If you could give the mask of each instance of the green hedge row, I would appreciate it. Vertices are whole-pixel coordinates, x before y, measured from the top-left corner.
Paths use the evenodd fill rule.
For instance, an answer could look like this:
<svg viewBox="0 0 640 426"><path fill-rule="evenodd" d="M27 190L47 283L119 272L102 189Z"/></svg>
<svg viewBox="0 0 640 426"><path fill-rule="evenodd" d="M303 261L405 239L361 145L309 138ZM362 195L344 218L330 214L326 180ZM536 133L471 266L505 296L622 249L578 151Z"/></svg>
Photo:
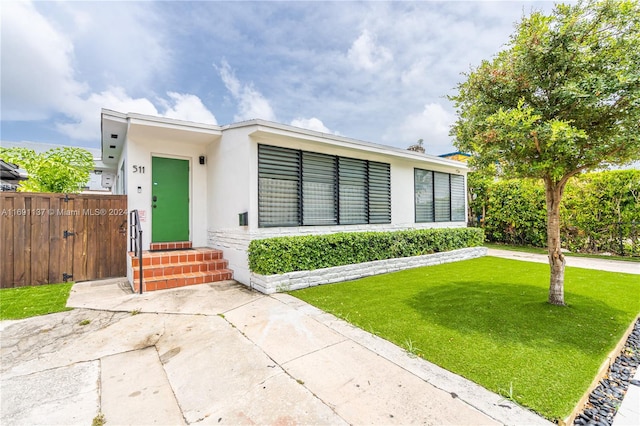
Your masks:
<svg viewBox="0 0 640 426"><path fill-rule="evenodd" d="M561 207L561 234L563 247L575 252L609 252L621 255L640 255L640 170L620 170L584 174L573 178L566 186ZM495 242L546 247L546 209L544 185L541 181L514 179L491 182L482 187L482 196L473 201L471 206L474 214L479 215L484 206L485 213L484 226L487 240Z"/></svg>
<svg viewBox="0 0 640 426"><path fill-rule="evenodd" d="M317 269L380 260L429 254L457 249L482 245L484 241L484 232L477 228L448 228L383 232L366 232L280 237L251 241L249 248L249 267L252 272L264 275L278 274L296 271Z"/></svg>
<svg viewBox="0 0 640 426"><path fill-rule="evenodd" d="M529 245L539 247L546 247L546 207L544 186L542 182L518 179L498 181L491 185L489 191L489 197L484 226L488 241L519 245Z"/></svg>

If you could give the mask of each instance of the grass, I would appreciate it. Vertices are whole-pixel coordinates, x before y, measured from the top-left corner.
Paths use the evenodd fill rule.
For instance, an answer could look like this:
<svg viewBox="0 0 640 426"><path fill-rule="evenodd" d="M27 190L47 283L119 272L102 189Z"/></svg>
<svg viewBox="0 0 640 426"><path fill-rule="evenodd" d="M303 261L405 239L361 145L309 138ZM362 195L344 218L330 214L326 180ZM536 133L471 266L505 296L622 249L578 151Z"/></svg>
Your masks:
<svg viewBox="0 0 640 426"><path fill-rule="evenodd" d="M73 283L62 283L60 284L49 284L45 285L4 289L0 290L0 320L21 319L41 315L69 310L66 305Z"/></svg>
<svg viewBox="0 0 640 426"><path fill-rule="evenodd" d="M485 243L484 246L493 249L498 249L502 250L515 251L538 254L547 254L547 250L543 248L528 246L523 246L503 244L493 243ZM618 256L613 255L609 256L595 254L581 253L571 253L567 252L564 256L595 258L609 260L615 260L631 262L640 262L640 257Z"/></svg>
<svg viewBox="0 0 640 426"><path fill-rule="evenodd" d="M375 330L376 334L450 371L463 376L552 420L565 418L586 390L607 354L611 351L640 310L640 285L638 277L630 274L612 273L567 267L565 278L565 299L567 308L547 304L549 272L548 265L490 257L466 261L419 268L342 283L315 287L292 292L297 297L348 321L365 330Z"/></svg>

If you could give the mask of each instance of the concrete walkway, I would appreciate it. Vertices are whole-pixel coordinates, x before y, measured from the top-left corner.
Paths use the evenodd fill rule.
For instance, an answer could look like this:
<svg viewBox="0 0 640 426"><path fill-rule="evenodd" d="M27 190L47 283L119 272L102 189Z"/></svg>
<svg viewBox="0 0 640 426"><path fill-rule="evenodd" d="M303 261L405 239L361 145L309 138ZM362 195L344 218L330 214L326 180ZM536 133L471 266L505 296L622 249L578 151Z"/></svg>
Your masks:
<svg viewBox="0 0 640 426"><path fill-rule="evenodd" d="M89 425L100 414L108 426L130 424L140 425L153 424L450 424L454 425L551 424L540 417L467 380L409 354L398 347L285 294L259 295L232 281L133 295L123 279L75 284L68 304L73 310L19 321L0 321L0 353L1 425L63 424Z"/></svg>
<svg viewBox="0 0 640 426"><path fill-rule="evenodd" d="M599 270L611 272L620 272L632 274L640 274L640 263L628 261L620 261L595 258L565 256L567 266L581 268ZM541 263L549 263L547 255L496 249L488 249L488 255L498 257Z"/></svg>

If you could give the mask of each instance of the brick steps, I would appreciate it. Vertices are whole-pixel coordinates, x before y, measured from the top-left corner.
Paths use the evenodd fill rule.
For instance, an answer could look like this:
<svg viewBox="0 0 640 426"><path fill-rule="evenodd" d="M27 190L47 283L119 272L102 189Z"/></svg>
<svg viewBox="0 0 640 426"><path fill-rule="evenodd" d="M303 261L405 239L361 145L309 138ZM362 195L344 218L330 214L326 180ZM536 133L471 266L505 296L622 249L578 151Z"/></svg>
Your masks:
<svg viewBox="0 0 640 426"><path fill-rule="evenodd" d="M228 267L228 261L222 258L222 251L208 248L197 248L190 250L151 251L143 252L142 260L143 268L143 291L152 291L220 281L232 279L234 274ZM135 290L139 292L139 259L130 252L133 281Z"/></svg>
<svg viewBox="0 0 640 426"><path fill-rule="evenodd" d="M227 269L228 263L225 259L217 259L215 260L201 261L197 261L181 263L173 263L157 265L151 265L143 266L143 272L144 278L148 278L159 277L169 275L175 275L199 272L217 271L218 270ZM134 279L139 279L139 268L134 268Z"/></svg>
<svg viewBox="0 0 640 426"><path fill-rule="evenodd" d="M187 249L192 249L192 242L188 241L182 242L158 243L150 243L150 251L166 250Z"/></svg>

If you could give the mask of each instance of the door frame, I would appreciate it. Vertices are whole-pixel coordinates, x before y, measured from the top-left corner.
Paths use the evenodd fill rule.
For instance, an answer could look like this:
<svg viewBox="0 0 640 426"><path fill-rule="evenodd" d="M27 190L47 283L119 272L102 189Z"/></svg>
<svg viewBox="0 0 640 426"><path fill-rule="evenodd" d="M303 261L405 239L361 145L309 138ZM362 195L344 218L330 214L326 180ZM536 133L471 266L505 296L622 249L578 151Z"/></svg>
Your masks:
<svg viewBox="0 0 640 426"><path fill-rule="evenodd" d="M187 205L188 209L188 233L189 233L187 241L192 241L193 234L192 233L192 198L193 184L192 180L193 176L193 169L192 171L193 164L192 157L188 157L159 152L150 152L149 163L152 169L149 175L151 192L149 200L150 222L150 234L149 243L154 243L153 234L153 203L152 199L153 195L153 158L156 157L179 160L184 160L188 162L188 176L187 180L188 190L188 201Z"/></svg>

